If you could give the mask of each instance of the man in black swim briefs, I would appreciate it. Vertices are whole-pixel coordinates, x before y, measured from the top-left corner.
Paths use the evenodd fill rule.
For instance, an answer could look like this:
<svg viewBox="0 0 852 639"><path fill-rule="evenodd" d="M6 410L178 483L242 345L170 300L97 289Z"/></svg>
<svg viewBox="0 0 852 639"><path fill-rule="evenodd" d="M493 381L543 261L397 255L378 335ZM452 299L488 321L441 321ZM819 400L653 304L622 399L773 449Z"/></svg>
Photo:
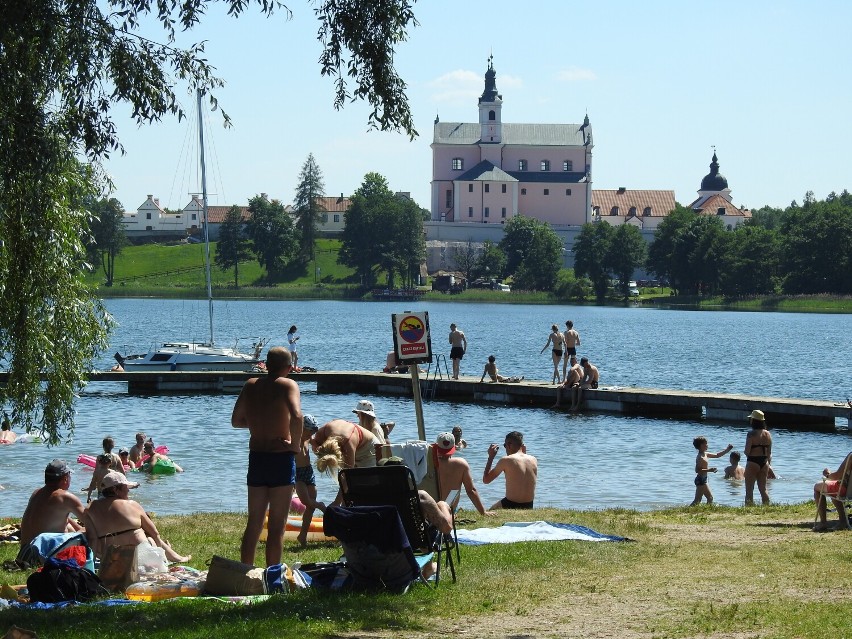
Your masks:
<svg viewBox="0 0 852 639"><path fill-rule="evenodd" d="M449 342L451 346L450 358L452 362L453 372L453 379L459 379L460 362L466 352L467 344L466 338L463 332L457 329L456 325L453 322L450 326Z"/></svg>
<svg viewBox="0 0 852 639"><path fill-rule="evenodd" d="M241 562L253 565L260 534L268 511L268 533L265 556L267 566L281 564L283 534L296 480L295 455L300 446L303 426L299 389L295 382L286 378L292 367L291 353L285 348L278 346L270 349L267 356L267 376L248 380L243 388L232 412L232 427L249 429L249 466L247 475L248 497L248 519L241 543Z"/></svg>
<svg viewBox="0 0 852 639"><path fill-rule="evenodd" d="M494 504L490 510L502 508L532 508L533 504L537 478L537 462L536 458L526 453L526 449L523 443L523 434L517 431L513 431L506 435L504 446L507 454L497 462L492 469L492 464L499 449L498 444L491 444L488 450L488 458L483 475L483 484L491 484L501 473L505 473L506 483L506 496Z"/></svg>

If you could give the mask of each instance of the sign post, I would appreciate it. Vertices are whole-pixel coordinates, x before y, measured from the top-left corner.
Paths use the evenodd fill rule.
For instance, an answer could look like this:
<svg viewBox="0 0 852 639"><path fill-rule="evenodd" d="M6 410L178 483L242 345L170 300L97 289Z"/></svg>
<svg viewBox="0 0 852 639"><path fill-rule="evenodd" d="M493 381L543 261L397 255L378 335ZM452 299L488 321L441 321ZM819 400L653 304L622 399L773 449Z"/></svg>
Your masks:
<svg viewBox="0 0 852 639"><path fill-rule="evenodd" d="M399 314L392 314L394 348L397 364L408 363L411 374L413 395L419 439L426 440L418 364L432 362L431 342L429 330L428 312L406 312Z"/></svg>

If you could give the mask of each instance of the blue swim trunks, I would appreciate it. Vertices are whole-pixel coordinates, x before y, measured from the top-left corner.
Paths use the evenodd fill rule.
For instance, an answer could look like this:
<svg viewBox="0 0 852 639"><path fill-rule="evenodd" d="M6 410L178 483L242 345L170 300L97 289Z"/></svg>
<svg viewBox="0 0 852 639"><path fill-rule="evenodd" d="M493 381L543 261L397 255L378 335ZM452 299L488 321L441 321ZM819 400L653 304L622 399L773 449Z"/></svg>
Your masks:
<svg viewBox="0 0 852 639"><path fill-rule="evenodd" d="M295 476L296 482L300 482L310 486L315 486L316 484L313 466L309 465L305 467L297 467Z"/></svg>
<svg viewBox="0 0 852 639"><path fill-rule="evenodd" d="M708 476L706 475L697 475L694 481L695 486L697 487L708 484Z"/></svg>
<svg viewBox="0 0 852 639"><path fill-rule="evenodd" d="M249 451L249 462L246 482L249 487L270 487L270 488L295 485L295 452L271 452Z"/></svg>

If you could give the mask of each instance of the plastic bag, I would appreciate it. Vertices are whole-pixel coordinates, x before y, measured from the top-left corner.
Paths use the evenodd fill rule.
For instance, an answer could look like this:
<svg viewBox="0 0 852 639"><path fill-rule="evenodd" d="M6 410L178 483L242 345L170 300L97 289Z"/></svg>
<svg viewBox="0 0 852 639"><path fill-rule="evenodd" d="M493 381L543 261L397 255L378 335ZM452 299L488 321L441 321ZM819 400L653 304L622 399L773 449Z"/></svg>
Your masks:
<svg viewBox="0 0 852 639"><path fill-rule="evenodd" d="M137 570L140 577L159 573L168 572L168 566L164 549L144 543L137 546Z"/></svg>

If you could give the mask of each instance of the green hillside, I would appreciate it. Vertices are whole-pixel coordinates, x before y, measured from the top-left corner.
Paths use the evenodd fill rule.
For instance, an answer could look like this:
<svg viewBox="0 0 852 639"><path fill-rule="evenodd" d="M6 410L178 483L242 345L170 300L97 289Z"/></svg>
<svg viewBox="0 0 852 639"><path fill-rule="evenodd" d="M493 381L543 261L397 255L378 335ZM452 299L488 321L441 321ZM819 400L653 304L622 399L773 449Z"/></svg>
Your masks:
<svg viewBox="0 0 852 639"><path fill-rule="evenodd" d="M111 290L103 287L104 275L100 269L87 276L90 283L101 287L101 293L106 295L151 294L164 294L169 288L182 295L193 294L203 295L205 291L204 256L204 244L177 243L173 244L148 244L125 247L116 258L114 285ZM241 263L239 270L239 291L235 288L233 269L224 271L213 265L211 269L211 278L214 289L227 289L230 294L250 293L241 289L292 287L316 288L319 279L324 288L347 288L353 284L353 270L336 263L341 241L332 239L319 239L317 243L316 260L303 267L294 268L274 280L269 280L266 273L255 260ZM216 242L210 242L211 261L215 255Z"/></svg>

